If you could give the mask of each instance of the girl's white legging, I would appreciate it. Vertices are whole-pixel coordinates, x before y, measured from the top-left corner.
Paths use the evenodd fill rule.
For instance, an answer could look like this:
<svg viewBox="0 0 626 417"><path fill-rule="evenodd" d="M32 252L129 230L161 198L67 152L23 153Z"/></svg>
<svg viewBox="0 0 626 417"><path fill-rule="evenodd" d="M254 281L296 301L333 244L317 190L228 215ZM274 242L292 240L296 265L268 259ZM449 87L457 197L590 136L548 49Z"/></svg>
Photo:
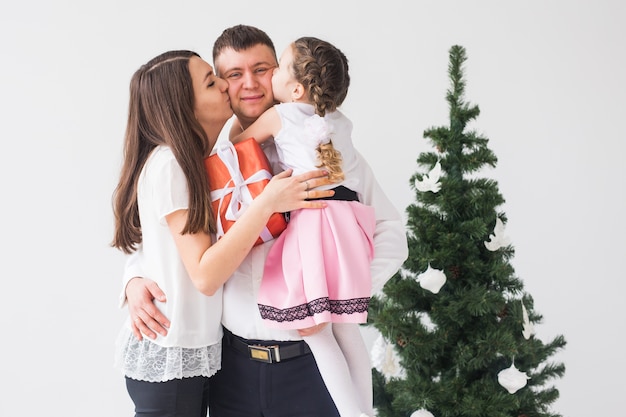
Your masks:
<svg viewBox="0 0 626 417"><path fill-rule="evenodd" d="M330 323L319 332L311 336L304 337L314 356L323 379L341 417L358 417L364 414L373 417L373 403L371 365L368 351L359 329L359 325L350 323Z"/></svg>

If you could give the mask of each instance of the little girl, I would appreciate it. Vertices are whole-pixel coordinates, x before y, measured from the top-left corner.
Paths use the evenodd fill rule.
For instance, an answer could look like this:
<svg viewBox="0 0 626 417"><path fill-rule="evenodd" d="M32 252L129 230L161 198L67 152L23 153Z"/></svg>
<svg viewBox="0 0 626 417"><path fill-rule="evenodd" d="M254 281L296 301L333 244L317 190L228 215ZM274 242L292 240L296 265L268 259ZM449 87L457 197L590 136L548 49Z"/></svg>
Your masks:
<svg viewBox="0 0 626 417"><path fill-rule="evenodd" d="M324 167L335 184L320 188L332 188L335 193L325 209L313 211L301 210L291 212L287 228L276 240L268 255L258 298L260 313L268 326L302 330L323 323L332 323L313 335L303 336L313 353L324 381L342 417L373 415L371 376L371 363L357 323L366 322L371 286L370 264L373 257L374 209L358 202L361 183L353 173L358 166L357 155L351 140L352 123L338 109L346 97L350 81L347 58L340 50L327 42L311 37L304 37L287 46L273 75L272 84L275 99L281 102L261 115L257 121L231 141L237 142L253 136L259 143L274 138L281 168L294 170L294 174Z"/></svg>

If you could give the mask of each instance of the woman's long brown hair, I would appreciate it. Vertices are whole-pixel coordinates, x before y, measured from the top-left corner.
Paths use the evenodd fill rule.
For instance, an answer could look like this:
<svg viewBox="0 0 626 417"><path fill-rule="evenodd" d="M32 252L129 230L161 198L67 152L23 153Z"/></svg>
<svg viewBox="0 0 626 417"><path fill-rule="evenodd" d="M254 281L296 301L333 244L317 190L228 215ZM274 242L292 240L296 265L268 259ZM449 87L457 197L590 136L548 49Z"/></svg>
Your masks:
<svg viewBox="0 0 626 417"><path fill-rule="evenodd" d="M169 51L156 57L136 71L131 80L129 107L123 154L123 162L119 181L113 195L113 207L115 222L114 238L111 245L127 253L133 252L142 241L142 233L138 209L137 194L138 178L149 155L155 147L162 145L170 148L185 174L189 191L188 221L181 233L215 232L215 221L212 215L207 174L204 165L204 159L210 151L206 134L194 116L194 96L189 68L189 61L191 57L199 55L191 51Z"/></svg>

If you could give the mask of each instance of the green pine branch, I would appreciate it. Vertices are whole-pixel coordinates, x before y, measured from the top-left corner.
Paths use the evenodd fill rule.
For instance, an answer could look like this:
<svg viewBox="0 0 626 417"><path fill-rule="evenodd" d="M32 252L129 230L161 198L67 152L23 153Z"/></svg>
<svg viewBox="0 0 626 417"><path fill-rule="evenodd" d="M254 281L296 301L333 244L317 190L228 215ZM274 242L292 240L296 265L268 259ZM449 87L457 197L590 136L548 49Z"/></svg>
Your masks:
<svg viewBox="0 0 626 417"><path fill-rule="evenodd" d="M382 296L372 298L369 313L369 324L377 328L392 346L405 372L404 377L388 377L379 370L373 371L375 405L381 417L405 417L421 407L428 410L436 417L501 416L556 417L549 407L558 397L558 390L550 384L564 375L565 365L549 361L551 357L566 346L565 340L561 335L546 343L532 335L527 339L524 334L523 304L533 327L541 322L542 317L535 309L532 296L528 294L510 262L514 255L514 246L508 243L495 250L489 250L484 243L491 239L498 218L506 225L507 217L501 208L505 201L495 180L477 176L486 167L496 168L497 158L488 146L488 139L466 127L480 115L479 107L465 101L464 65L467 57L464 47L456 45L450 49L448 72L451 84L445 96L449 106L449 125L425 129L423 136L433 145L433 150L421 153L416 160L421 170L411 176L410 183L415 194L415 201L406 208L409 255L402 268L385 286ZM498 381L498 373L512 365L530 377L524 387L511 394ZM436 295L421 286L419 277L430 267L444 272L447 281ZM418 185L435 175L437 163L441 168L437 186L426 191L418 191Z"/></svg>

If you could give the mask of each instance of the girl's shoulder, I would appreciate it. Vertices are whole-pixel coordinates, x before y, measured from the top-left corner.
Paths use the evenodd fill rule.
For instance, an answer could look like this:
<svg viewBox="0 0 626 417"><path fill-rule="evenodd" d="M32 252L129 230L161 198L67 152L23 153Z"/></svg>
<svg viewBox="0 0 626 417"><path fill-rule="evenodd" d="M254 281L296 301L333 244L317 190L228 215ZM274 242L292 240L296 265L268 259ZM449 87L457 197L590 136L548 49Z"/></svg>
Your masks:
<svg viewBox="0 0 626 417"><path fill-rule="evenodd" d="M274 107L279 114L292 117L307 117L315 114L315 110L313 105L305 103L294 103L289 102L285 103L280 103L275 105Z"/></svg>

